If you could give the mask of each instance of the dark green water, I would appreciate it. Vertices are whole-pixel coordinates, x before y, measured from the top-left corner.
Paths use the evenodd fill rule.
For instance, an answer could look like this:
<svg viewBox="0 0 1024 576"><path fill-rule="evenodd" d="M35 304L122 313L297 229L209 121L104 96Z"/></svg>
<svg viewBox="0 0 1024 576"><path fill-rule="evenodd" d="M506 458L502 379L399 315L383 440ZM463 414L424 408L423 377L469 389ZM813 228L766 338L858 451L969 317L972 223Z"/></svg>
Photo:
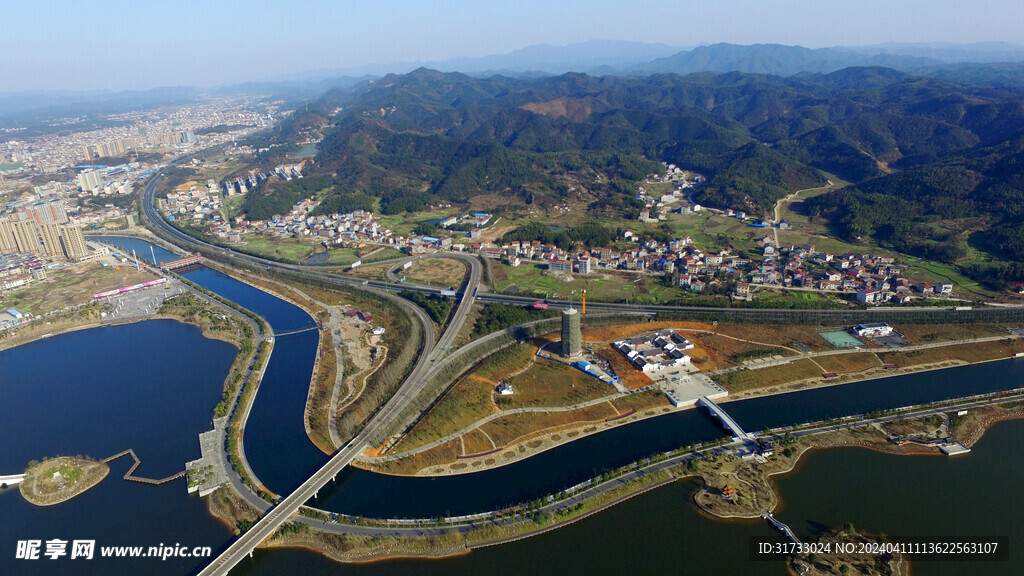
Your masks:
<svg viewBox="0 0 1024 576"><path fill-rule="evenodd" d="M839 526L847 522L868 532L890 534L896 542L900 536L959 537L1003 536L1010 540L1010 560L1003 562L918 562L913 565L914 576L975 574L996 575L1018 575L1024 573L1024 503L1018 492L1024 477L1024 420L997 423L979 442L970 454L951 458L940 456L898 457L858 448L839 448L810 453L795 472L777 481L784 502L776 517L789 524L799 534L812 535L815 525Z"/></svg>
<svg viewBox="0 0 1024 576"><path fill-rule="evenodd" d="M970 575L1018 575L1024 572L1024 530L1019 518L1024 517L1024 502L1015 492L1024 478L1024 421L1005 422L992 428L969 455L953 458L934 456L903 457L854 448L827 449L807 455L796 471L776 480L784 502L776 515L806 538L819 526L835 526L850 522L860 529L894 535L955 537L1008 536L1011 545L1009 562L913 562L914 576ZM481 549L462 556L438 560L399 560L368 564L342 565L301 549L260 552L240 566L237 573L252 576L284 575L299 572L310 575L418 575L537 574L594 576L609 574L675 574L780 575L787 573L779 562L750 561L746 551L750 539L773 540L779 536L762 521L721 521L703 517L690 502L696 483L681 481L640 496L563 529L507 545Z"/></svg>

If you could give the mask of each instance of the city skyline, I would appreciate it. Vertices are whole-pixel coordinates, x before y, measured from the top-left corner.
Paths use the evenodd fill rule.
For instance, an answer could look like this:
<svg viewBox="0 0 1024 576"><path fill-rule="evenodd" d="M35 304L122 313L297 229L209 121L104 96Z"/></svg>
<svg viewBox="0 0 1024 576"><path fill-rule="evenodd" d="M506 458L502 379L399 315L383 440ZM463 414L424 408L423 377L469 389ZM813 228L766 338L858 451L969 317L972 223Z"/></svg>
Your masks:
<svg viewBox="0 0 1024 576"><path fill-rule="evenodd" d="M859 46L887 43L958 43L993 42L1024 43L1024 5L994 0L971 3L915 0L892 2L827 3L798 0L758 3L734 0L711 3L654 1L632 4L572 0L555 5L530 0L512 5L489 6L457 0L439 8L406 1L390 1L355 7L317 0L285 6L264 1L207 3L187 1L169 7L116 1L85 5L70 2L22 3L9 7L0 28L0 49L11 56L0 69L5 79L4 93L43 90L135 90L180 85L208 87L295 77L309 71L446 60L503 54L540 43L559 46L599 39L655 43L684 47L723 42L740 44L777 43L810 47Z"/></svg>

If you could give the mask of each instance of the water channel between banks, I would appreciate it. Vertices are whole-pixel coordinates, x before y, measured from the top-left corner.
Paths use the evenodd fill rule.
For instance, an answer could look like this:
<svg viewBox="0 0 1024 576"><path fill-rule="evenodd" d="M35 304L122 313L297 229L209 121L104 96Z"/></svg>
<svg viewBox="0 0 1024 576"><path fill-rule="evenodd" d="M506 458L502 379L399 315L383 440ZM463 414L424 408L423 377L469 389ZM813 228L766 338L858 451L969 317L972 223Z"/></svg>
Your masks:
<svg viewBox="0 0 1024 576"><path fill-rule="evenodd" d="M311 503L323 509L366 517L426 517L477 513L532 499L572 486L595 475L655 453L723 436L716 422L699 410L687 410L633 423L589 436L503 467L469 474L435 478L387 476L349 467ZM1024 359L951 368L724 403L725 409L747 430L763 429L1016 388L1024 381ZM283 494L297 486L328 459L311 445L302 425L302 417L317 340L306 333L279 338L246 428L246 453L258 478L271 490ZM265 317L276 332L285 332L313 325L311 317L298 307L212 269L202 268L184 275L188 279ZM139 239L107 239L142 254L149 253L149 243Z"/></svg>

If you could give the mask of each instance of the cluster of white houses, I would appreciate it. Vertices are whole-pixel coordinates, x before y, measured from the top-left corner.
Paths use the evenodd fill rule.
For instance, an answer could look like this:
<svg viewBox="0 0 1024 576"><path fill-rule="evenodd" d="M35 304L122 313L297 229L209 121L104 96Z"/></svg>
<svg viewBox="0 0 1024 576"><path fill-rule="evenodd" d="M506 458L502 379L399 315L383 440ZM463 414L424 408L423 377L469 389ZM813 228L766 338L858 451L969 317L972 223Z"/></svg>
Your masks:
<svg viewBox="0 0 1024 576"><path fill-rule="evenodd" d="M225 197L237 195L244 195L258 184L266 180L271 176L276 176L283 180L290 180L303 178L302 169L305 163L296 163L298 164L278 165L269 175L263 171L250 170L247 176L243 177L227 178L222 184Z"/></svg>
<svg viewBox="0 0 1024 576"><path fill-rule="evenodd" d="M694 344L673 330L651 334L643 335L615 342L614 346L620 353L624 354L634 367L647 374L690 363L691 358L682 351L694 348Z"/></svg>
<svg viewBox="0 0 1024 576"><path fill-rule="evenodd" d="M872 338L890 336L893 332L893 328L886 323L863 323L852 328L852 331L856 336Z"/></svg>
<svg viewBox="0 0 1024 576"><path fill-rule="evenodd" d="M762 249L762 259L758 260L725 251L706 253L693 245L689 236L666 242L646 241L628 249L596 248L574 253L535 241L510 242L500 245L474 244L469 247L484 256L504 259L516 267L525 260L543 262L553 272L587 274L600 270L622 270L654 275L669 274L680 288L699 293L731 286L736 297L748 299L754 286L803 288L820 291L852 294L862 303L903 302L927 296L949 296L953 290L952 283L944 282L933 285L922 283L913 284L905 275L905 267L898 265L893 257L851 253L840 255L817 252L813 245L776 249L767 238L757 241ZM626 230L623 239L632 240L639 238Z"/></svg>
<svg viewBox="0 0 1024 576"><path fill-rule="evenodd" d="M319 201L304 198L286 215L276 215L265 221L248 221L243 215L234 219L233 223L221 222L216 212L220 202L212 193L217 186L211 180L204 189L195 187L169 195L165 206L168 212L197 219L211 213L211 232L231 242L239 242L245 233L317 237L333 244L360 247L369 243L388 245L416 254L445 250L471 251L490 258L501 259L516 267L527 260L545 264L550 271L569 274L589 274L601 270L621 270L650 275L669 275L677 286L693 292L731 292L734 297L749 299L756 286L795 288L851 294L861 303L906 302L916 297L952 295L953 285L945 282L934 285L923 283L912 284L893 257L860 253L834 254L817 251L813 245L776 247L770 235L757 239L753 250L738 255L726 250L706 253L693 245L690 237L685 236L664 242L646 238L629 230L624 230L616 247L595 247L581 251L569 251L554 245L529 240L500 243L473 242L492 218L488 213L478 213L448 217L438 223L443 228L459 227L468 236L470 242L458 241L451 235L408 237L396 235L376 222L372 213L360 210L342 214L313 215Z"/></svg>

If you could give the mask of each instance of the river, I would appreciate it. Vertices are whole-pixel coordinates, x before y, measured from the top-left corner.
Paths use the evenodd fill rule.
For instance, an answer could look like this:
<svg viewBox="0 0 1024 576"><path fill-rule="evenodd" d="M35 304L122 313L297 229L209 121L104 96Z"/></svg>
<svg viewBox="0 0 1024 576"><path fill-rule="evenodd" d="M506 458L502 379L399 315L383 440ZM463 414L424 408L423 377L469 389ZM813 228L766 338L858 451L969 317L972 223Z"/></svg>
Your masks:
<svg viewBox="0 0 1024 576"><path fill-rule="evenodd" d="M315 555L298 551L261 552L243 573L282 574L299 560L315 574L372 570L376 573L440 572L475 573L487 566L508 566L508 572L591 573L659 572L686 565L699 573L781 573L777 565L736 560L737 541L743 551L749 535L772 535L762 523L703 521L688 503L693 484L681 482L645 495L562 530L514 544L481 550L457 559L426 562L393 561L365 567L338 566ZM721 435L715 422L694 409L619 427L499 469L468 475L433 479L384 476L350 468L315 504L328 509L367 516L418 516L476 512L510 502L534 499L645 455ZM19 380L43 369L47 381L76 382L89 373L102 374L93 387L124 379L161 358L133 335L120 334L110 342L83 341L80 363L64 362L65 338L178 324L160 321L70 334L20 347L0 354L0 392L19 401L5 405L0 439L21 452L3 450L0 472L13 473L29 459L59 451L87 452L119 437L105 428L113 417L101 408L82 408L82 413L96 411L96 426L80 434L83 448L66 448L56 443L63 421L40 417L28 420L32 437L41 439L34 450L15 441L28 434L22 414L65 398L57 394L21 395L32 386ZM1020 448L1000 446L986 453L988 443L1022 437L1017 423L1001 426L970 455L958 460L890 457L856 449L813 453L800 472L780 480L786 504L779 517L801 531L801 517L788 516L820 484L852 490L859 484L844 482L852 475L831 473L832 468L872 471L875 489L897 494L909 488L934 510L941 510L953 494L970 494L975 509L990 515L1005 511L1003 492L986 490L1004 476L1020 480L1019 461L1004 456ZM149 530L161 540L222 546L227 532L206 516L200 500L185 498L180 482L157 488L122 482L121 460L112 465L112 476L84 496L51 510L30 508L18 497L0 493L0 516L18 519L18 523L0 522L0 541L7 550L14 538L82 537L69 531L53 530L55 511L72 513L79 527L91 526L102 535L132 534L127 544L157 545L142 536ZM1008 361L902 376L773 397L730 402L724 405L747 430L1017 387L1024 372L1024 361ZM314 330L279 338L246 430L246 451L257 475L275 492L287 492L327 459L307 439L300 423L317 339ZM309 316L294 306L209 269L199 269L186 277L263 315L278 333L313 326ZM203 389L211 398L188 409L201 425L194 431L183 425L163 422L159 409L150 419L154 445L164 436L191 445L191 451L167 462L181 462L195 457L195 433L207 428L223 375L209 368ZM846 514L837 522L851 521L867 529L896 533L881 520L914 517L913 511L900 509L898 497L891 507L863 506L869 498L846 497L853 513L859 506L879 515L878 520ZM208 348L194 337L176 333L155 338L153 349L196 354ZM149 396L113 398L117 414L145 411ZM62 362L10 363L9 357L41 348ZM139 364L134 369L102 358L124 349L128 340ZM140 505L108 519L105 506L119 499L136 502ZM820 500L803 513L808 522L830 523ZM143 256L149 252L148 242L119 241ZM144 463L139 474L161 476L156 461L147 469L147 457L139 452ZM913 476L912 470L940 466L928 477ZM20 369L3 375L4 366L33 366L33 370ZM788 493L787 484L801 479L808 483ZM147 495L172 492L183 496L149 499ZM173 568L152 572L146 563L148 573L187 573ZM995 453L990 467L977 459ZM125 522L135 522L146 529L125 529ZM1008 565L1020 571L1022 564L1017 556ZM171 389L198 396L179 384ZM61 410L72 410L75 404L69 400ZM8 429L7 419L23 423ZM157 252L158 261L174 257ZM861 459L883 459L862 465ZM524 563L539 557L542 564ZM181 464L166 464L174 472ZM1022 541L1017 531L1010 541ZM825 467L814 468L820 458Z"/></svg>

